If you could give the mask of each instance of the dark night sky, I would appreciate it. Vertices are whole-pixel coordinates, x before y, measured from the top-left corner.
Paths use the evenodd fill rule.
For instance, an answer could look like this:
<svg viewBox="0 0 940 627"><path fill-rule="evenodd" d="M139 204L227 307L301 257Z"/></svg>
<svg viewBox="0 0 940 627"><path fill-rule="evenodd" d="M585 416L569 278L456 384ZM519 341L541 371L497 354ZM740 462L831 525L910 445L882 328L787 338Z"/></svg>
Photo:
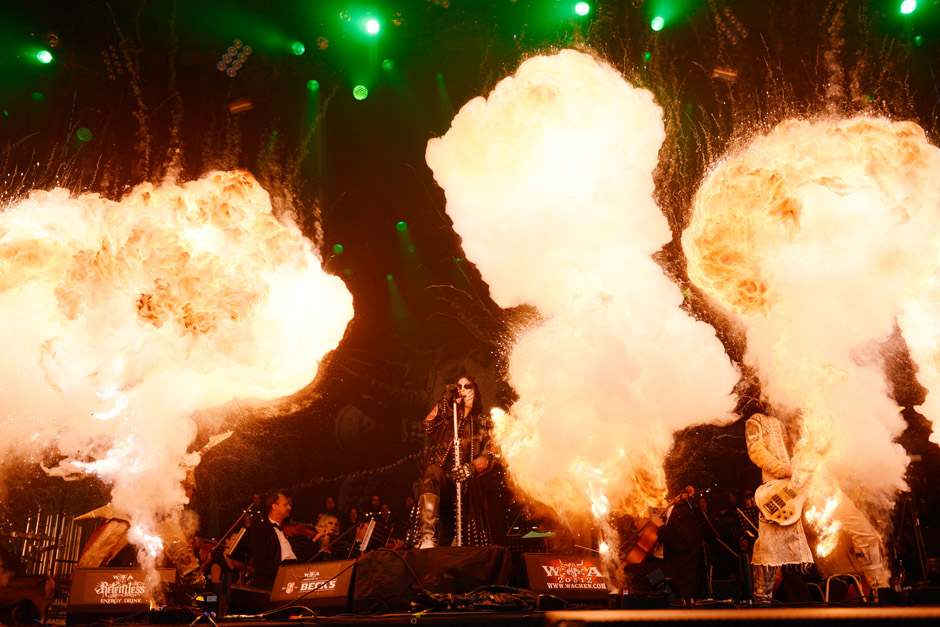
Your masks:
<svg viewBox="0 0 940 627"><path fill-rule="evenodd" d="M307 234L315 238L319 222L327 268L343 277L355 300L356 316L339 348L327 359L315 385L267 416L201 420L200 443L216 431L237 424L238 435L207 455L199 471L198 505L210 536L227 527L252 492L280 488L294 493L296 517L309 520L328 493L337 494L344 508L378 490L397 504L417 475L422 439L417 429L451 363L471 361L494 376L485 390L491 403L506 404L513 393L498 379L502 340L513 318L531 313L499 311L471 261L465 259L423 155L427 139L446 133L452 114L471 98L485 94L529 56L563 47L585 46L608 60L629 79L652 90L665 110L668 136L657 177L657 197L676 235L682 231L694 189L709 163L736 143L790 115L811 116L826 112L886 114L919 122L936 144L938 95L933 64L938 57L940 6L924 1L915 19L901 20L892 1L827 3L808 0L683 2L686 12L658 34L648 28L653 1L595 2L595 13L584 19L569 18L565 0L451 0L449 8L427 0L373 3L385 20L383 33L372 45L340 16L368 6L368 2L299 1L36 0L5 7L0 28L0 162L5 200L31 188L61 186L118 197L138 182L160 179L177 158L185 181L216 167L251 171L276 199L290 199ZM760 477L744 455L743 424L695 429L679 437L669 467L676 485L737 489L755 486ZM241 72L231 79L214 66L236 37L255 48ZM924 467L937 468L937 447L926 445L924 421L909 410L908 450L925 455ZM731 357L740 360L743 340L721 325L702 298L691 298L692 314L715 323ZM21 51L52 33L60 39L55 61L46 67L28 63ZM904 355L894 356L899 404L912 405L920 392L910 385L910 366ZM659 258L667 273L686 288L684 262L674 241ZM319 80L320 113L316 127L305 85L309 79ZM362 79L372 85L365 101L354 100L351 86ZM415 252L403 251L399 220L406 221ZM93 140L83 146L74 136L79 127L91 129ZM296 39L306 43L305 55L293 56L288 46ZM737 79L714 78L715 69L736 71ZM249 111L233 112L232 103L251 102ZM396 63L391 73L377 65L387 57ZM929 516L936 517L935 503L923 501ZM394 275L398 294L390 293L388 274ZM318 50L317 37L327 38L328 47Z"/></svg>

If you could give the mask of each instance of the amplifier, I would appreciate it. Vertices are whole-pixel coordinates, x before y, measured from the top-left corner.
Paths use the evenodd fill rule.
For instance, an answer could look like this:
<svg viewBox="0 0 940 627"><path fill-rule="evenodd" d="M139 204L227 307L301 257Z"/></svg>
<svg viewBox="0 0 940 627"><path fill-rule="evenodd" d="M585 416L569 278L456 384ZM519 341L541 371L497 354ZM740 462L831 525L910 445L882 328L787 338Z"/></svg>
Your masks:
<svg viewBox="0 0 940 627"><path fill-rule="evenodd" d="M101 568L76 568L73 572L67 609L66 626L93 624L98 622L103 618L149 612L152 599L146 573L142 568L127 568L99 567ZM176 571L171 568L158 568L157 571L164 583L175 583Z"/></svg>
<svg viewBox="0 0 940 627"><path fill-rule="evenodd" d="M272 609L287 605L302 606L322 611L333 609L344 612L349 611L352 599L352 588L351 584L356 560L319 561L311 564L295 564L283 565L279 568L270 597L270 604Z"/></svg>
<svg viewBox="0 0 940 627"><path fill-rule="evenodd" d="M606 608L608 600L607 578L603 573L600 556L591 555L577 555L545 553L523 554L530 591L540 594L550 594L569 601L581 601L602 603Z"/></svg>

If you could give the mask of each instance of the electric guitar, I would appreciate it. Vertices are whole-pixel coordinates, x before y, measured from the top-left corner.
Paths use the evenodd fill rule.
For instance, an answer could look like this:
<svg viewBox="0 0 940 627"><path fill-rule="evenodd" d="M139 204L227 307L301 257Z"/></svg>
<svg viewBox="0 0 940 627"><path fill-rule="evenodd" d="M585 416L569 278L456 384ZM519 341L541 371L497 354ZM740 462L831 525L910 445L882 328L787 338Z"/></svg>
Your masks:
<svg viewBox="0 0 940 627"><path fill-rule="evenodd" d="M762 514L765 518L782 526L792 525L800 519L805 497L798 492L798 488L788 479L778 479L766 482L757 488L754 495L756 504Z"/></svg>

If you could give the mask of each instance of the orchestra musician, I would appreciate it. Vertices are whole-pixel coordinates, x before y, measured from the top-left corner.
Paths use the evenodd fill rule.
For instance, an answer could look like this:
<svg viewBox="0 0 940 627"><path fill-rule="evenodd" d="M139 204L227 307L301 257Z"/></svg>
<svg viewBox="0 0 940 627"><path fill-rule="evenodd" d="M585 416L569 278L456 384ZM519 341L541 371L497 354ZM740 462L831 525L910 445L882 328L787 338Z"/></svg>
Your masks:
<svg viewBox="0 0 940 627"><path fill-rule="evenodd" d="M339 519L335 514L327 513L320 513L317 522L312 534L308 535L316 550L314 557L318 560L322 560L337 559L341 556L338 548L331 546L333 542L339 535Z"/></svg>
<svg viewBox="0 0 940 627"><path fill-rule="evenodd" d="M212 547L208 556L204 561L204 571L209 583L217 584L222 582L224 576L229 574L232 584L240 581L243 573L247 570L247 564L234 559L228 554L238 536L239 531L233 531L227 535L223 541L216 544Z"/></svg>
<svg viewBox="0 0 940 627"><path fill-rule="evenodd" d="M250 542L251 552L250 564L254 572L253 587L272 589L280 565L287 563L297 563L297 558L281 524L289 517L292 507L289 497L279 493L268 496L264 501L263 516L251 526L251 538Z"/></svg>
<svg viewBox="0 0 940 627"><path fill-rule="evenodd" d="M658 513L654 512L639 526L632 540L628 543L629 549L622 557L624 572L629 588L638 589L645 587L643 581L658 569L673 584L676 592L684 603L690 603L700 595L700 575L702 564L704 543L694 508L696 490L688 485L685 490L672 499L666 509Z"/></svg>

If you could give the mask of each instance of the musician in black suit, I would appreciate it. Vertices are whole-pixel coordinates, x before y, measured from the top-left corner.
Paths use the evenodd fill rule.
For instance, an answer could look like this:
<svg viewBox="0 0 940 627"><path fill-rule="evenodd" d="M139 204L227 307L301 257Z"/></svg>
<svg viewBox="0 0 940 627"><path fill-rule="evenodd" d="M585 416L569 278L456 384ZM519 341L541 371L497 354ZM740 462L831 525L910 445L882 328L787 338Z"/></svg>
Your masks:
<svg viewBox="0 0 940 627"><path fill-rule="evenodd" d="M653 558L662 558L661 567L664 573L672 582L683 601L690 604L695 598L701 598L701 570L703 558L703 546L704 542L693 506L693 498L678 498L667 509L663 517L656 517L662 524L657 535L661 544L654 549Z"/></svg>
<svg viewBox="0 0 940 627"><path fill-rule="evenodd" d="M284 494L272 494L265 499L264 506L265 515L251 527L251 553L250 564L254 572L252 584L255 588L272 589L280 564L297 562L297 558L282 528L282 522L289 517L291 510L291 501Z"/></svg>

